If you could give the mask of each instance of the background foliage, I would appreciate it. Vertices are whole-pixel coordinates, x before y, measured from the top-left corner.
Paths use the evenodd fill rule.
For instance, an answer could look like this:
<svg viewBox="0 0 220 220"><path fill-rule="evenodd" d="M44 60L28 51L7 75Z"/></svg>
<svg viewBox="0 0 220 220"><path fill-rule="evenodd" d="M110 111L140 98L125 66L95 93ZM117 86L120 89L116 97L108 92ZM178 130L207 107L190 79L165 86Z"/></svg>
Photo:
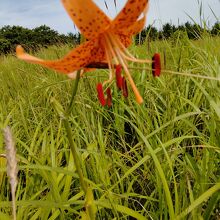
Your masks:
<svg viewBox="0 0 220 220"><path fill-rule="evenodd" d="M5 26L0 29L0 54L5 54L10 53L15 51L16 45L20 44L25 47L26 50L30 50L35 51L40 48L45 47L52 45L65 44L69 43L74 44L79 44L80 40L80 35L78 32L77 34L69 33L67 35L61 34L53 30L49 27L45 25L32 29L25 28L18 26ZM150 41L155 40L168 39L175 35L179 33L186 33L189 39L199 39L202 34L207 33L211 34L213 36L219 35L220 31L220 23L217 22L211 29L203 28L197 24L192 24L188 22L183 25L177 27L168 23L163 26L161 31L152 26L149 26L143 30L140 34L136 36L136 44L141 44L145 41L146 37Z"/></svg>
<svg viewBox="0 0 220 220"><path fill-rule="evenodd" d="M0 29L0 53L5 54L10 53L15 51L15 49L16 45L20 44L25 47L25 49L31 51L29 50L35 51L40 48L45 47L47 47L51 45L66 44L67 43L78 44L80 40L80 35L78 34L74 34L70 33L66 35L62 34L60 34L56 31L52 30L49 26L43 25L42 26L32 29L25 28L20 26L5 26Z"/></svg>
<svg viewBox="0 0 220 220"><path fill-rule="evenodd" d="M97 210L96 218L100 220L107 219L176 219L210 219L217 220L220 215L220 162L220 99L219 82L189 77L176 76L163 72L160 78L153 78L151 71L141 70L133 70L132 74L144 99L143 105L137 105L130 89L128 100L124 98L113 84L113 108L102 108L97 99L96 84L109 76L104 69L88 73L81 79L75 105L70 118L74 141L77 146L83 172L94 193ZM10 55L0 57L0 129L8 125L12 128L16 142L19 164L18 185L16 197L18 207L17 220L56 219L81 219L81 214L86 204L84 198L75 169L64 127L62 118L56 112L54 106L67 106L71 98L72 82L65 77L41 66L25 63ZM176 31L167 38L156 39L150 43L147 38L142 45L132 45L129 49L137 57L142 58L151 57L156 52L161 54L163 68L220 78L220 41L218 36L213 37L208 31L202 34L195 40L191 40L186 32ZM5 159L0 156L0 219L10 219L11 213L11 197L8 180L6 174ZM36 52L36 56L49 59L61 57L71 49L72 45L66 44L62 46L52 46L40 49ZM4 154L4 141L0 133L0 154ZM139 64L129 64L133 67L144 67Z"/></svg>

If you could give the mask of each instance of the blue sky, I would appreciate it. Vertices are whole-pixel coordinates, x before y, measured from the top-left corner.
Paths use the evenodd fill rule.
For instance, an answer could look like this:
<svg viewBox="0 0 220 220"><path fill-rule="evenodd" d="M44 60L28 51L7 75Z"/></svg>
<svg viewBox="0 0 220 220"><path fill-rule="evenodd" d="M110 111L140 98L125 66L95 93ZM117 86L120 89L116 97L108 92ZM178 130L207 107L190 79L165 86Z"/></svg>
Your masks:
<svg viewBox="0 0 220 220"><path fill-rule="evenodd" d="M0 0L0 27L7 25L20 25L25 27L32 28L45 24L56 30L61 33L75 32L74 27L72 22L66 13L60 1L61 0ZM211 8L220 21L220 0L151 0L150 3L150 9L148 15L147 24L151 24L154 22L156 27L161 27L164 23L168 22L172 22L174 24L183 23L190 19L189 16L193 18L196 22L200 23L199 16L199 6L198 1L202 4L202 15L205 21L206 20L208 24L212 25L216 20L216 19L211 10ZM127 0L117 0L118 4L117 11L115 8L112 0L106 0L109 6L109 10L105 9L104 0L94 0L110 17L114 17L118 11L122 8L126 1Z"/></svg>

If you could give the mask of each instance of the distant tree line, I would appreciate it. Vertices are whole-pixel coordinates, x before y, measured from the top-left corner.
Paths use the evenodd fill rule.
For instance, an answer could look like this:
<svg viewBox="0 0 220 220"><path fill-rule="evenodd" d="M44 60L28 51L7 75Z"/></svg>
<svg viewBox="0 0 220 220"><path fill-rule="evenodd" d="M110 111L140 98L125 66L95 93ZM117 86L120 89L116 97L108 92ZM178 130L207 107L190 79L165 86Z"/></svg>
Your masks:
<svg viewBox="0 0 220 220"><path fill-rule="evenodd" d="M136 44L144 42L147 37L149 41L155 40L159 40L168 39L174 36L178 33L186 34L187 38L192 40L196 40L206 33L211 35L214 36L220 35L220 23L216 22L211 29L206 28L202 28L200 25L196 24L191 24L190 22L186 22L185 24L177 26L167 23L163 25L161 30L159 30L153 26L149 26L143 30L142 31L141 33L136 36Z"/></svg>
<svg viewBox="0 0 220 220"><path fill-rule="evenodd" d="M56 31L45 25L43 25L36 28L32 29L25 28L20 26L5 26L0 29L0 54L5 54L10 53L15 51L15 49L16 45L21 44L26 50L30 51L30 50L34 51L42 47L47 47L51 45L64 44L68 43L79 44L80 38L80 34L76 34L68 33L67 35L61 34L60 34Z"/></svg>
<svg viewBox="0 0 220 220"><path fill-rule="evenodd" d="M10 53L15 51L16 45L21 44L26 50L30 51L30 50L34 51L38 49L43 47L47 47L51 45L56 45L69 43L74 44L79 44L81 37L79 33L75 34L71 33L65 34L60 34L56 31L45 25L43 25L36 28L32 29L25 28L20 26L5 26L0 29L0 54L5 54ZM210 29L203 28L197 24L192 24L187 22L183 25L176 26L169 23L163 25L162 29L160 30L152 26L149 26L146 28L139 34L135 38L135 43L139 44L144 42L147 37L149 41L168 39L174 36L177 32L182 32L187 35L188 39L199 39L204 33L208 33L214 36L220 35L220 23L218 22Z"/></svg>

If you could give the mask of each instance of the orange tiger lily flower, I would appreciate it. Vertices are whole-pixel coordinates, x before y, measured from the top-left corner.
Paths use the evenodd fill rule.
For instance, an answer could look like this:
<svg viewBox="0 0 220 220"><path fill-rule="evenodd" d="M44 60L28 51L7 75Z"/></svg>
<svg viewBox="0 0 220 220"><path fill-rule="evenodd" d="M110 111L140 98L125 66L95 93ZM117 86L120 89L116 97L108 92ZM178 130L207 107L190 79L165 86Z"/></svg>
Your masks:
<svg viewBox="0 0 220 220"><path fill-rule="evenodd" d="M109 71L109 79L102 84L104 85L111 82L115 75L114 70L115 65L121 65L124 70L125 77L129 82L132 88L138 103L142 103L143 99L140 94L129 72L127 61L130 61L146 63L152 63L152 60L138 60L131 55L126 48L132 43L132 36L136 34L142 30L145 24L145 20L149 2L146 0L128 0L119 14L112 20L91 0L61 0L68 14L77 26L84 37L88 40L72 50L65 56L61 59L52 61L50 60L43 60L35 57L24 52L24 49L19 45L16 49L17 57L28 62L38 64L55 70L61 73L73 76L75 71L86 68L89 64L103 62L108 62Z"/></svg>

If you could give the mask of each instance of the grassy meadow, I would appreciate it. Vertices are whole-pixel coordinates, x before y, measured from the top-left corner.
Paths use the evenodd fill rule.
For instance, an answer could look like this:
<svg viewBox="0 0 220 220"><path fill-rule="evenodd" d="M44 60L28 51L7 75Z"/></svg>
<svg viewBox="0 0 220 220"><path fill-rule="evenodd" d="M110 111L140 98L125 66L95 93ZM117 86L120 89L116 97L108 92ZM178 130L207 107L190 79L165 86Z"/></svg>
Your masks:
<svg viewBox="0 0 220 220"><path fill-rule="evenodd" d="M19 170L18 175L18 183L16 195L17 219L22 220L88 219L85 215L85 210L91 206L96 214L95 220L112 219L118 220L131 219L194 219L220 219L220 82L216 81L176 75L164 72L157 78L153 77L151 71L141 70L133 70L132 75L145 101L141 106L137 104L132 92L129 87L129 96L126 100L117 89L115 83L111 87L113 91L113 104L111 108L101 106L97 99L96 84L105 80L108 76L108 70L101 70L89 73L79 81L79 86L69 120L71 127L73 141L77 151L85 182L94 196L85 196L80 183L73 157L71 153L62 115L60 109L66 109L70 101L73 82L64 76L37 65L28 64L19 60L12 55L0 56L0 130L7 125L11 126L16 144ZM207 35L196 41L191 41L181 34L168 40L151 42L146 42L142 45L132 46L129 50L139 58L151 58L154 53L159 52L161 56L163 68L169 70L220 78L220 38ZM6 172L6 161L3 155L0 159L0 219L6 220L11 218L12 212L10 187ZM50 59L57 59L69 51L70 45L59 47L55 46L41 50L36 54L40 57ZM5 154L3 135L1 131L0 136L0 154ZM133 67L145 67L141 64L129 63Z"/></svg>

